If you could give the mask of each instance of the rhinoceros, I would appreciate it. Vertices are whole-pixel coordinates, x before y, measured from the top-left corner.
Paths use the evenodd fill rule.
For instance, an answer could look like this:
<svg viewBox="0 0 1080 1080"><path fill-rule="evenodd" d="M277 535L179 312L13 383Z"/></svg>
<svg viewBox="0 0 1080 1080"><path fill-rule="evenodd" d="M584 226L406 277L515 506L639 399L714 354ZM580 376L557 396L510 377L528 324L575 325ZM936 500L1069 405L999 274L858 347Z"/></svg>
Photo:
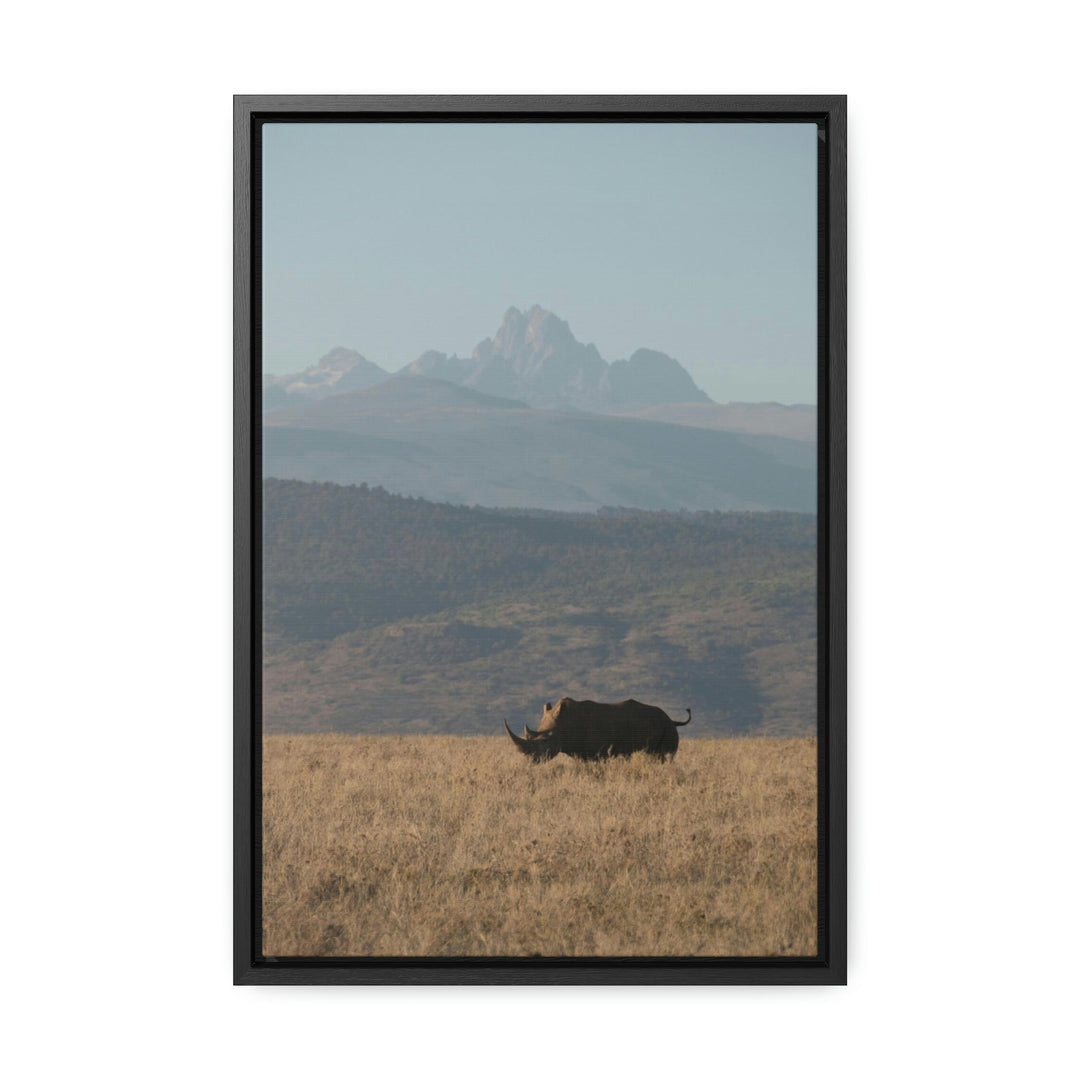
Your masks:
<svg viewBox="0 0 1080 1080"><path fill-rule="evenodd" d="M666 760L677 752L679 740L677 728L690 722L691 710L687 708L688 720L679 722L673 721L662 709L630 699L615 703L580 702L564 696L553 706L547 702L538 731L525 726L523 738L515 735L504 720L507 732L520 751L535 761L546 760L561 752L580 759L596 759L611 756L626 756L641 750Z"/></svg>

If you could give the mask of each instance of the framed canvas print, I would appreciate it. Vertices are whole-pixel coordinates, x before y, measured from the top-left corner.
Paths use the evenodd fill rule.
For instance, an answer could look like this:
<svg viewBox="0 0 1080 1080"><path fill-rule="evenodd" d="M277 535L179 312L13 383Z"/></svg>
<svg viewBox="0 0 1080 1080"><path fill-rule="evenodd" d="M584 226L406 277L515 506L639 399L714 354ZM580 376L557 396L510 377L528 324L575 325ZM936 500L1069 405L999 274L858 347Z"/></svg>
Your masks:
<svg viewBox="0 0 1080 1080"><path fill-rule="evenodd" d="M845 982L845 100L841 97L315 97L235 98L235 980L239 983L841 983Z"/></svg>

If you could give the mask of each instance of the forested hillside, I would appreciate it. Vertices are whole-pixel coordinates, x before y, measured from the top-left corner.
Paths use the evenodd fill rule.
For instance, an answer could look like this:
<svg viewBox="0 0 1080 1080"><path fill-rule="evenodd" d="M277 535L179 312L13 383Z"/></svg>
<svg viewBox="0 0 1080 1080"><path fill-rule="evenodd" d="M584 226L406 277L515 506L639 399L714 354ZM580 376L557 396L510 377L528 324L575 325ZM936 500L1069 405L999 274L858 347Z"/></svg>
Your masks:
<svg viewBox="0 0 1080 1080"><path fill-rule="evenodd" d="M267 732L299 731L491 733L506 716L514 726L538 721L543 702L563 695L609 701L632 696L659 705L675 717L689 705L695 722L683 732L805 734L815 730L815 517L788 513L678 513L612 510L593 515L467 508L392 495L383 490L271 479L264 482L264 718Z"/></svg>

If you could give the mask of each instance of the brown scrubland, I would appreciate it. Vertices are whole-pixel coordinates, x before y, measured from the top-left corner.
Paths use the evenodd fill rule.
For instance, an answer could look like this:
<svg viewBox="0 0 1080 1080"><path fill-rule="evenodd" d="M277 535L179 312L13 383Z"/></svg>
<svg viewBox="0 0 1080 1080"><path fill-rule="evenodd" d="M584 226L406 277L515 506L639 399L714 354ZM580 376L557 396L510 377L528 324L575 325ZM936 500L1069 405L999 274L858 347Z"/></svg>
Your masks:
<svg viewBox="0 0 1080 1080"><path fill-rule="evenodd" d="M268 956L506 956L810 956L817 952L816 741L812 738L685 738L674 761L665 764L644 755L587 763L560 756L545 764L530 765L504 736L274 735L263 739L263 953Z"/></svg>

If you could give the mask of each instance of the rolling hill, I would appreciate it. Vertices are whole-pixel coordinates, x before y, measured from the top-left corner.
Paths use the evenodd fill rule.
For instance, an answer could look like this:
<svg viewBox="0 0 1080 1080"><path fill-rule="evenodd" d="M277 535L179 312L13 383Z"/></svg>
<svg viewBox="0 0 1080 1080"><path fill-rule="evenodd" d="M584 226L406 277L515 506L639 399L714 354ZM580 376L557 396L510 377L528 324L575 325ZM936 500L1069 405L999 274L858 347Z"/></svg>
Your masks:
<svg viewBox="0 0 1080 1080"><path fill-rule="evenodd" d="M437 501L498 507L529 507L570 512L592 511L606 505L651 509L717 509L814 511L816 500L815 448L812 442L596 414L530 409L518 400L491 395L442 380L413 375L399 375L365 390L335 395L265 415L263 435L263 473L269 477L350 484L365 483Z"/></svg>
<svg viewBox="0 0 1080 1080"><path fill-rule="evenodd" d="M736 402L721 404L710 402L684 402L680 403L652 404L623 412L623 416L666 423L672 423L715 430L776 437L809 443L815 442L817 437L817 408L805 405L784 405L773 402L750 403Z"/></svg>

